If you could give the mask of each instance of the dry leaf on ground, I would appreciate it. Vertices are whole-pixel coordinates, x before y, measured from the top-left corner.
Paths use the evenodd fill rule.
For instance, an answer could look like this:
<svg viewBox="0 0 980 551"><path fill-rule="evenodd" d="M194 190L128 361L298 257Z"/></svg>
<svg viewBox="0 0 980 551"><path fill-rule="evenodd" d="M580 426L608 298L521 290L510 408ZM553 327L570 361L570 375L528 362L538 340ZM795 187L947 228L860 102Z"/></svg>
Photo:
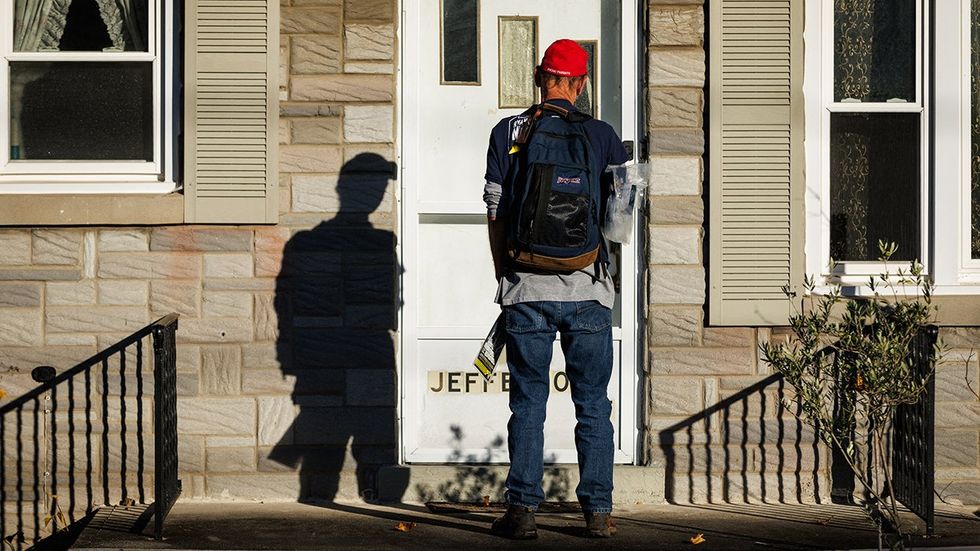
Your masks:
<svg viewBox="0 0 980 551"><path fill-rule="evenodd" d="M700 544L705 542L704 534L698 534L690 538L690 543L696 545Z"/></svg>
<svg viewBox="0 0 980 551"><path fill-rule="evenodd" d="M395 525L394 530L402 532L408 532L416 527L416 522L399 522Z"/></svg>
<svg viewBox="0 0 980 551"><path fill-rule="evenodd" d="M0 390L0 399L3 399L6 395L6 391L4 391L1 387Z"/></svg>

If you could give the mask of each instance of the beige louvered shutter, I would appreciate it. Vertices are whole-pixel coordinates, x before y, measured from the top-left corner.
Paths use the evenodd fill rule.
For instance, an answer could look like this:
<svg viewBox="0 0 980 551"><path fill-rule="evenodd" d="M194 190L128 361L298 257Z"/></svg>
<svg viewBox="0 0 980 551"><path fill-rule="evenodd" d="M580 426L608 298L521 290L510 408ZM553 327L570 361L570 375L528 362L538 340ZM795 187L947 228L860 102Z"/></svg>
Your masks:
<svg viewBox="0 0 980 551"><path fill-rule="evenodd" d="M785 284L797 288L803 276L803 211L804 131L802 86L803 68L803 2L799 0L711 0L710 52L709 233L710 252L709 277L709 320L712 325L785 325L792 306L781 289Z"/></svg>
<svg viewBox="0 0 980 551"><path fill-rule="evenodd" d="M192 223L273 223L277 221L278 178L276 172L277 127L278 0L187 0L185 22L185 129L184 154L185 220Z"/></svg>

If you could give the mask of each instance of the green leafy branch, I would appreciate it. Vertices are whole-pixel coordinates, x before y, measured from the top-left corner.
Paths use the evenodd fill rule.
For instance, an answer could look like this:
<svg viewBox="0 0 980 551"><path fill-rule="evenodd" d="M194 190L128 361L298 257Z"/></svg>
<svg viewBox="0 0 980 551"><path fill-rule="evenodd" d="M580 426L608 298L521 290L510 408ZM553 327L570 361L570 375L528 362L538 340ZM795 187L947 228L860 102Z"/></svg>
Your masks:
<svg viewBox="0 0 980 551"><path fill-rule="evenodd" d="M834 283L825 289L818 289L814 276L805 277L803 285L806 294L797 301L788 286L783 289L795 307L789 323L795 337L782 343L771 342L761 345L762 357L794 387L801 420L814 427L824 443L840 450L876 508L901 535L901 522L894 497L890 462L884 445L891 430L896 409L901 405L917 403L926 390L937 359L943 354L940 343L929 357L930 364L923 375L917 370L911 353L914 341L925 326L935 321L937 308L932 302L934 285L917 260L893 272L892 260L898 245L879 241L881 272L867 280L868 294L844 297L841 283ZM857 442L870 442L868 449L863 449ZM831 260L831 273L836 272L837 264Z"/></svg>

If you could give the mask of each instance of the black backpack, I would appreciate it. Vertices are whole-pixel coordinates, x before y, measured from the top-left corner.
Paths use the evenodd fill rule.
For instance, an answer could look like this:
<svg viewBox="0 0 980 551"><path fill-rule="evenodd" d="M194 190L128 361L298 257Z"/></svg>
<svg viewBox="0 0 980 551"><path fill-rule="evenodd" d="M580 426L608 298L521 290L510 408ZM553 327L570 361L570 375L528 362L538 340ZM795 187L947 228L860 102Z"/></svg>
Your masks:
<svg viewBox="0 0 980 551"><path fill-rule="evenodd" d="M508 249L511 262L521 268L560 273L568 273L605 261L604 246L600 228L600 213L602 201L600 177L606 166L595 154L584 123L590 119L588 115L546 103L537 106L531 119L515 141L518 157L510 176L511 203L508 230Z"/></svg>

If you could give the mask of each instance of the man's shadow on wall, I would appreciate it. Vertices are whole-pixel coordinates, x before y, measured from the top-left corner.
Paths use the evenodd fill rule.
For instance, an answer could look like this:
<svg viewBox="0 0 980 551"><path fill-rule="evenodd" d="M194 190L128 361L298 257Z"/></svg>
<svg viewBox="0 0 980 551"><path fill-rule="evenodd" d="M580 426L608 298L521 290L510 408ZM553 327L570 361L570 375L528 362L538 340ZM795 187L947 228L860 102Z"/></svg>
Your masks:
<svg viewBox="0 0 980 551"><path fill-rule="evenodd" d="M363 152L344 164L336 185L337 215L312 229L294 234L284 248L282 267L276 283L275 307L278 318L277 356L284 376L296 378L292 398L299 411L289 430L270 453L269 458L280 465L299 470L301 501L363 498L376 499L378 469L398 462L396 425L397 387L394 339L397 328L397 276L396 237L392 231L375 228L369 219L372 212L388 212L395 221L394 184L396 165L376 154ZM331 182L312 192L330 196ZM358 496L340 492L352 487L355 479Z"/></svg>

